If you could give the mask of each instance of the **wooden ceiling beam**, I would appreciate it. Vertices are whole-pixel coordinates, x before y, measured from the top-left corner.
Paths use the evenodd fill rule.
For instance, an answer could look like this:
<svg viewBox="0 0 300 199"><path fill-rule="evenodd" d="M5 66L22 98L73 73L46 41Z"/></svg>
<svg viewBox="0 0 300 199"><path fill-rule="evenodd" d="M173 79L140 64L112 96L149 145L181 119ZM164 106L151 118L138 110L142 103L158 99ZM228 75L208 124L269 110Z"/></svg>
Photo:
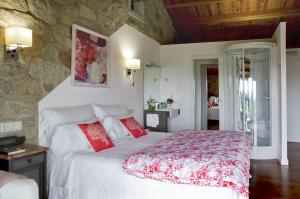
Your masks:
<svg viewBox="0 0 300 199"><path fill-rule="evenodd" d="M237 1L235 0L193 0L195 1L190 1L180 2L169 4L165 4L165 7L168 9L178 8L189 7L193 6L204 5L214 3L226 2L231 1Z"/></svg>
<svg viewBox="0 0 300 199"><path fill-rule="evenodd" d="M222 15L213 16L201 17L186 18L176 19L174 21L176 25L185 26L209 25L210 25L222 23L233 23L247 21L263 20L270 19L275 19L279 17L292 17L300 16L300 8L289 8L287 9L275 9L263 11L258 11L238 14Z"/></svg>

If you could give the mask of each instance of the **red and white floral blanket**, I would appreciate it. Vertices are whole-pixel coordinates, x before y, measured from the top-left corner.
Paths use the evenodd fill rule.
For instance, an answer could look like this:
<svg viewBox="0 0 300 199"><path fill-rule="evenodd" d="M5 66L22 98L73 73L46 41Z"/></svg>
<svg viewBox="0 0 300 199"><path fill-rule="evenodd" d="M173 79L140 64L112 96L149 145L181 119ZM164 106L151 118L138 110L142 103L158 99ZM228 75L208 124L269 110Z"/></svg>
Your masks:
<svg viewBox="0 0 300 199"><path fill-rule="evenodd" d="M239 132L227 131L201 131L185 130L165 139L150 147L133 154L124 161L123 168L129 174L142 178L152 179L167 182L181 184L190 184L200 186L204 186L227 187L237 191L244 196L249 196L249 188L250 153L251 145L250 136Z"/></svg>

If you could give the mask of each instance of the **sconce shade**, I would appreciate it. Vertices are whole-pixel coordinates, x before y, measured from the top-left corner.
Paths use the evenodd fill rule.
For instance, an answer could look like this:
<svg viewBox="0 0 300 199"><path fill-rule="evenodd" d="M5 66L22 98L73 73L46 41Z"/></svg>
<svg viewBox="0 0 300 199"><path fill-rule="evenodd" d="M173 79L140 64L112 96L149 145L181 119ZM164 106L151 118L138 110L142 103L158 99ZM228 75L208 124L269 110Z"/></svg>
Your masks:
<svg viewBox="0 0 300 199"><path fill-rule="evenodd" d="M7 48L11 50L19 48L24 48L33 46L32 45L32 30L26 28L18 27L9 27L5 29L5 41Z"/></svg>
<svg viewBox="0 0 300 199"><path fill-rule="evenodd" d="M140 60L138 59L128 59L126 64L126 68L128 69L135 70L139 70L140 68Z"/></svg>

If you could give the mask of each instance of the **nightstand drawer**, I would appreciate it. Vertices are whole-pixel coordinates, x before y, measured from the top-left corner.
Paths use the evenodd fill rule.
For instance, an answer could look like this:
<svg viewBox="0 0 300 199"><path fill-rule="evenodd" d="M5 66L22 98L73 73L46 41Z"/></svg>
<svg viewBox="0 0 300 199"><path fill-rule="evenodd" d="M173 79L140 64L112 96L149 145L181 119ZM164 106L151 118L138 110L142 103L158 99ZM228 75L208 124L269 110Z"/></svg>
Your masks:
<svg viewBox="0 0 300 199"><path fill-rule="evenodd" d="M42 153L40 154L39 154L27 157L20 159L14 160L13 162L13 166L12 164L13 170L15 170L22 169L28 167L38 164L44 163L44 154Z"/></svg>

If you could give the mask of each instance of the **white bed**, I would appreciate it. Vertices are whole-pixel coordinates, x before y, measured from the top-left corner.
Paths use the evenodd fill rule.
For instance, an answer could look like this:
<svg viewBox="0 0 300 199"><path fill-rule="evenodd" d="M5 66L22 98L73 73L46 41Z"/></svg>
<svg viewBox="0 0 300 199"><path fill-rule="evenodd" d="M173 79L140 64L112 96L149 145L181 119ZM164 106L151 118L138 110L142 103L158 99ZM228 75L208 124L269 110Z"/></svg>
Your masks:
<svg viewBox="0 0 300 199"><path fill-rule="evenodd" d="M86 143L86 139L82 140L83 133L73 124L69 124L87 121L92 121L96 118L93 111L89 105L86 106L47 110L43 112L40 122L39 143L50 148L48 155L48 179L49 199L151 199L184 199L182 198L197 199L201 198L210 199L246 199L240 193L229 188L211 187L203 187L191 185L174 184L147 179L141 179L128 174L123 170L122 165L126 158L133 153L152 145L161 139L171 135L166 133L158 133L152 132L145 136L136 139L126 135L118 139L113 140L115 147L98 152L93 152ZM120 114L128 111L119 106L119 108L112 108L110 113Z"/></svg>
<svg viewBox="0 0 300 199"><path fill-rule="evenodd" d="M153 133L146 136L136 139L128 136L116 141L114 148L105 150L97 153L93 152L77 152L69 154L59 158L50 153L48 164L49 172L48 174L50 182L49 187L49 199L136 199L180 199L188 197L190 199L202 198L209 199L244 199L240 194L228 188L206 187L201 187L190 185L183 185L166 183L147 179L142 179L126 174L123 170L122 165L125 159L132 153L151 145L161 139L171 134L163 133Z"/></svg>
<svg viewBox="0 0 300 199"><path fill-rule="evenodd" d="M0 199L37 199L39 198L38 193L38 187L35 181L31 179L18 179L7 183L0 188Z"/></svg>

